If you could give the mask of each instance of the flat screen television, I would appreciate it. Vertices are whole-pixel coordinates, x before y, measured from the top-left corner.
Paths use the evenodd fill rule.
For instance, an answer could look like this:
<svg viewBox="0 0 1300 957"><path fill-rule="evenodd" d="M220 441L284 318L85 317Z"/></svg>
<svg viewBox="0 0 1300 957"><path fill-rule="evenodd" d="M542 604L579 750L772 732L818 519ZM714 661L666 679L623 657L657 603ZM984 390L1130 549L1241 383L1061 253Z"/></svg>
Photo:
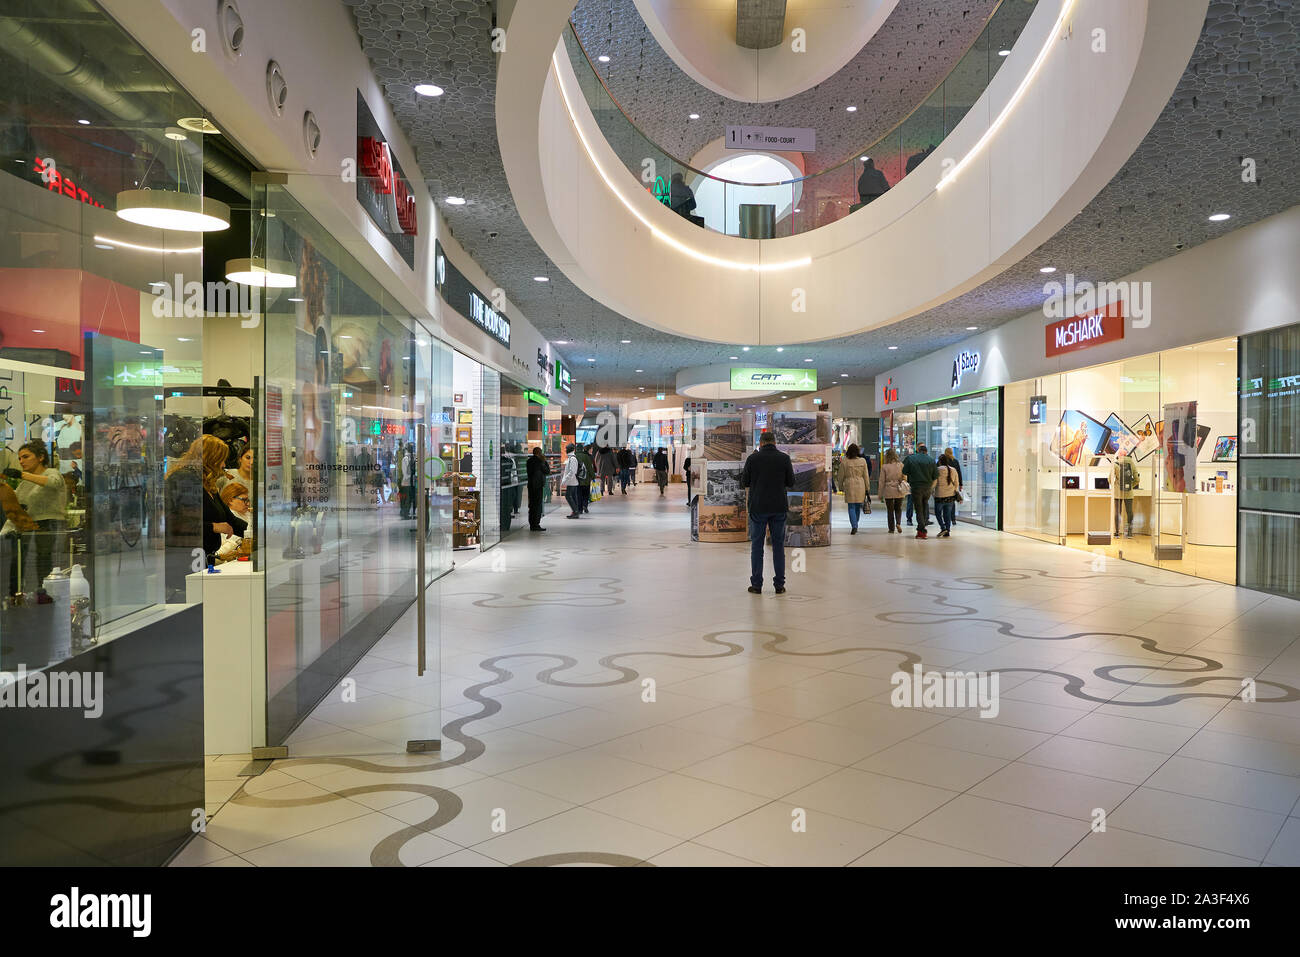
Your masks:
<svg viewBox="0 0 1300 957"><path fill-rule="evenodd" d="M1110 481L1109 477L1094 477L1094 488L1097 490L1110 490Z"/></svg>
<svg viewBox="0 0 1300 957"><path fill-rule="evenodd" d="M1108 442L1112 430L1106 425L1078 410L1067 410L1062 415L1052 442L1051 448L1067 466L1077 467L1081 464L1085 456L1098 455L1103 452Z"/></svg>

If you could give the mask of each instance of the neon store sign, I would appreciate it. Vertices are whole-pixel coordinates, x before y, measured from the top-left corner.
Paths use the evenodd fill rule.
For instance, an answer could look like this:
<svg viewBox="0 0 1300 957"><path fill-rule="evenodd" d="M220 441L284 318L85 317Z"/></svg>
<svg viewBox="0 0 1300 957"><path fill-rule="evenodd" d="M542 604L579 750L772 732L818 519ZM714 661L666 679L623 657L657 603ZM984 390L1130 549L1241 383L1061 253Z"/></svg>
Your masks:
<svg viewBox="0 0 1300 957"><path fill-rule="evenodd" d="M363 175L372 180L374 191L383 198L390 231L415 236L418 232L415 198L406 179L395 170L388 144L373 137L359 137L359 164Z"/></svg>
<svg viewBox="0 0 1300 957"><path fill-rule="evenodd" d="M83 188L78 186L72 178L59 172L56 161L51 157L41 158L36 156L33 160L34 171L39 174L49 190L69 197L99 208L104 208L101 203L96 200Z"/></svg>

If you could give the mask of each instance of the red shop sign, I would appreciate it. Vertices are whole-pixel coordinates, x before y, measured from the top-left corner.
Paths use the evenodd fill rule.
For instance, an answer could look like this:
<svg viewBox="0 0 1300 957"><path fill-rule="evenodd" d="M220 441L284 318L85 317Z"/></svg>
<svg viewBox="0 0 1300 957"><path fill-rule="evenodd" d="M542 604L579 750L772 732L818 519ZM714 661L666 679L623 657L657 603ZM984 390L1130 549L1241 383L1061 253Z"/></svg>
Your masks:
<svg viewBox="0 0 1300 957"><path fill-rule="evenodd" d="M1048 324L1045 331L1046 358L1124 339L1124 310L1122 301L1117 301L1101 309Z"/></svg>

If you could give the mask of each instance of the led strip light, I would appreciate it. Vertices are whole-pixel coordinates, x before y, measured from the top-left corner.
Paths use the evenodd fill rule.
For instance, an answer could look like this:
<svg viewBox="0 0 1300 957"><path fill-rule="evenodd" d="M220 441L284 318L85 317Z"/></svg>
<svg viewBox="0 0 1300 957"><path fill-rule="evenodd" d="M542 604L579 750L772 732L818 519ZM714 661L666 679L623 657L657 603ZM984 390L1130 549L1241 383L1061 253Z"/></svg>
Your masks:
<svg viewBox="0 0 1300 957"><path fill-rule="evenodd" d="M942 189L956 178L961 171L977 154L981 152L1005 121L1029 87L1048 56L1076 0L1064 0L1062 7L1045 43L1031 67L1017 88L1015 92L994 121L971 149L936 185L936 191Z"/></svg>
<svg viewBox="0 0 1300 957"><path fill-rule="evenodd" d="M702 253L681 242L653 225L622 193L615 185L595 155L575 116L571 100L558 65L557 52L552 56L552 67L572 124L580 139L588 157L609 190L637 220L641 222L657 238L682 253L703 262L723 268L744 271L773 272L810 265L813 260L808 256L794 260L763 264L743 263L719 258Z"/></svg>
<svg viewBox="0 0 1300 957"><path fill-rule="evenodd" d="M163 254L185 253L187 254L202 253L203 246L169 249L137 244L96 234L92 237L94 242L117 247L121 247L139 251Z"/></svg>

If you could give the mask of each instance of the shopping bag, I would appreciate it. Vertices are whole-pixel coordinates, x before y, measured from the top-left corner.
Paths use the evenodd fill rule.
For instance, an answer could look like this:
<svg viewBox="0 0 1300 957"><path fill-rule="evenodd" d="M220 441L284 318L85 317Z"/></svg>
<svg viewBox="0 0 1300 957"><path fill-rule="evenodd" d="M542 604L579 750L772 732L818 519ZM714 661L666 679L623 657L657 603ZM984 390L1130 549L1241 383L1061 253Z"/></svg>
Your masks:
<svg viewBox="0 0 1300 957"><path fill-rule="evenodd" d="M599 482L593 482L590 486L590 501L595 502L601 500L601 488Z"/></svg>

